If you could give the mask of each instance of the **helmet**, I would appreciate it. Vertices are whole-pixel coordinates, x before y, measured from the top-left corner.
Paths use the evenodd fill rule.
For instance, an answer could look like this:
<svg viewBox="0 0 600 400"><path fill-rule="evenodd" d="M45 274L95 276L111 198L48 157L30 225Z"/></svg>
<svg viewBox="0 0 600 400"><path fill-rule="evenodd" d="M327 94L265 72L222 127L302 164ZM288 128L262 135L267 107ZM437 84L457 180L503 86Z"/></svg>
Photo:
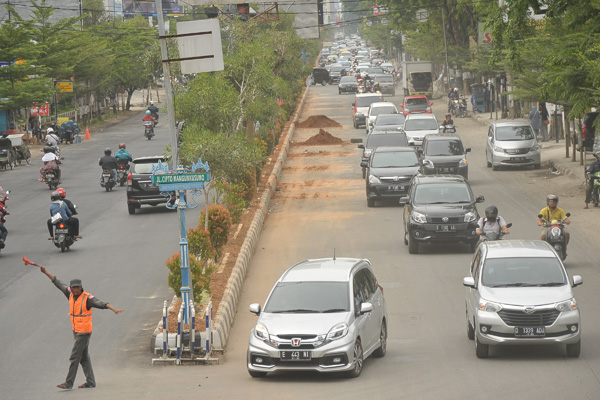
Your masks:
<svg viewBox="0 0 600 400"><path fill-rule="evenodd" d="M45 146L43 150L44 150L44 153L49 153L53 151L53 148L49 146Z"/></svg>
<svg viewBox="0 0 600 400"><path fill-rule="evenodd" d="M558 204L559 198L557 195L553 194L549 194L546 199L547 205L548 205L550 201L555 201L557 205Z"/></svg>
<svg viewBox="0 0 600 400"><path fill-rule="evenodd" d="M120 149L122 148L123 149L127 148L126 147L125 143L120 143L118 147Z"/></svg>
<svg viewBox="0 0 600 400"><path fill-rule="evenodd" d="M455 94L456 92L457 94L459 90L456 86L454 89Z"/></svg>
<svg viewBox="0 0 600 400"><path fill-rule="evenodd" d="M599 158L600 158L600 151L597 151L593 153L594 157Z"/></svg>
<svg viewBox="0 0 600 400"><path fill-rule="evenodd" d="M60 200L61 196L60 195L57 191L55 191L51 193L51 200L54 201L56 200Z"/></svg>
<svg viewBox="0 0 600 400"><path fill-rule="evenodd" d="M50 127L46 129L48 130L46 131L48 135L49 134L54 133L54 129Z"/></svg>
<svg viewBox="0 0 600 400"><path fill-rule="evenodd" d="M498 208L494 205L489 205L485 210L485 214L487 219L496 221L495 220L498 214Z"/></svg>
<svg viewBox="0 0 600 400"><path fill-rule="evenodd" d="M149 104L152 105L154 104L153 101L149 101Z"/></svg>
<svg viewBox="0 0 600 400"><path fill-rule="evenodd" d="M60 196L60 197L64 199L66 196L66 190L63 188L57 188L55 192L57 192Z"/></svg>
<svg viewBox="0 0 600 400"><path fill-rule="evenodd" d="M112 152L110 148L106 148L104 151L104 154L108 156L111 155Z"/></svg>
<svg viewBox="0 0 600 400"><path fill-rule="evenodd" d="M149 110L147 110L146 113L147 115L151 115L151 111Z"/></svg>

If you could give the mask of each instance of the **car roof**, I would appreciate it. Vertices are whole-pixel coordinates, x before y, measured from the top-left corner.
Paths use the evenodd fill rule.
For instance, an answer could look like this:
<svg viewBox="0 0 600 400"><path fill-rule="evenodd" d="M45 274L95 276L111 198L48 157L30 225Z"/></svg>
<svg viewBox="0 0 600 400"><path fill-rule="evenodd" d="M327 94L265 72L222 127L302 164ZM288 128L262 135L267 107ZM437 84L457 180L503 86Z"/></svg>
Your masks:
<svg viewBox="0 0 600 400"><path fill-rule="evenodd" d="M530 126L530 123L526 121L505 121L503 122L492 122L491 125L500 126Z"/></svg>
<svg viewBox="0 0 600 400"><path fill-rule="evenodd" d="M358 98L369 97L376 97L381 98L382 96L381 94L377 93L365 93L361 94L356 94L357 99Z"/></svg>
<svg viewBox="0 0 600 400"><path fill-rule="evenodd" d="M159 160L164 161L165 159L166 158L162 155L158 155L160 156L152 156L138 157L134 158L132 162L134 163L142 161L144 161Z"/></svg>
<svg viewBox="0 0 600 400"><path fill-rule="evenodd" d="M457 183L462 182L467 183L464 177L460 175L427 175L419 174L412 179L417 183L422 183L426 184L433 183L437 183L452 182Z"/></svg>
<svg viewBox="0 0 600 400"><path fill-rule="evenodd" d="M409 119L428 119L437 120L433 114L408 114L406 117L407 121Z"/></svg>
<svg viewBox="0 0 600 400"><path fill-rule="evenodd" d="M498 241L487 241L483 243L486 249L486 258L502 258L525 257L529 257L538 258L542 257L557 258L556 254L547 242L539 240L502 240Z"/></svg>
<svg viewBox="0 0 600 400"><path fill-rule="evenodd" d="M374 149L374 152L379 152L377 153L384 152L411 152L416 153L416 149L412 146L381 146Z"/></svg>
<svg viewBox="0 0 600 400"><path fill-rule="evenodd" d="M386 107L391 105L395 107L395 104L391 102L386 101L384 102L376 102L371 104L371 107Z"/></svg>
<svg viewBox="0 0 600 400"><path fill-rule="evenodd" d="M282 282L321 281L334 281L345 282L349 281L351 271L357 266L361 264L370 265L370 260L362 259L337 257L333 258L309 259L296 264L287 270L281 277L279 281Z"/></svg>
<svg viewBox="0 0 600 400"><path fill-rule="evenodd" d="M446 135L436 134L428 134L426 135L425 135L424 139L426 139L429 141L433 141L452 140L456 140L461 141L461 138L457 135L450 135L444 134Z"/></svg>

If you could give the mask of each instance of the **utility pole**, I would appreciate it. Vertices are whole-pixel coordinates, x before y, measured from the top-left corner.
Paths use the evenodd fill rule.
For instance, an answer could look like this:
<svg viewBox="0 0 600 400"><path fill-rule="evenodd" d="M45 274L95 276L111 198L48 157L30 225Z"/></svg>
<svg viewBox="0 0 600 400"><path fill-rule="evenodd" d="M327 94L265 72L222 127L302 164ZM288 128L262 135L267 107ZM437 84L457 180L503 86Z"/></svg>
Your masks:
<svg viewBox="0 0 600 400"><path fill-rule="evenodd" d="M445 63L448 92L450 89L450 83L449 70L448 57L447 44L446 33L445 22L444 13L445 9L443 8L441 9L442 15L443 28L444 38L445 58Z"/></svg>

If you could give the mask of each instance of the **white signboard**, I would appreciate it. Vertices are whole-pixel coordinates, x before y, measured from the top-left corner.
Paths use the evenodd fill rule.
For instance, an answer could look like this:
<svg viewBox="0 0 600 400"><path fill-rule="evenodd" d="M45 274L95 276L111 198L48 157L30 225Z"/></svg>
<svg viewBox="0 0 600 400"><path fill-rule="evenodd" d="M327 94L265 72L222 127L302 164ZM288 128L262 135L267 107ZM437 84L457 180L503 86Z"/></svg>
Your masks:
<svg viewBox="0 0 600 400"><path fill-rule="evenodd" d="M177 39L180 58L190 58L190 60L181 60L181 69L183 74L217 71L223 70L224 66L219 21L218 19L207 19L205 20L200 20L180 22L176 23L178 39ZM190 35L181 37L180 35Z"/></svg>

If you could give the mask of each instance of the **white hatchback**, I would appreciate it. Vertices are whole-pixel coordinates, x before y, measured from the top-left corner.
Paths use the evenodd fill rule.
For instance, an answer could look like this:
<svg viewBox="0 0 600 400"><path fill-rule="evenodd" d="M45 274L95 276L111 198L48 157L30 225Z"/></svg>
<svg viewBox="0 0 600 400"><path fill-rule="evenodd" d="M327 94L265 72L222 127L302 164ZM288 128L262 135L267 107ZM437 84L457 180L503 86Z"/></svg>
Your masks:
<svg viewBox="0 0 600 400"><path fill-rule="evenodd" d="M376 118L380 114L397 114L398 110L394 104L390 102L377 102L371 104L367 112L366 117L366 134L369 134L372 128Z"/></svg>

